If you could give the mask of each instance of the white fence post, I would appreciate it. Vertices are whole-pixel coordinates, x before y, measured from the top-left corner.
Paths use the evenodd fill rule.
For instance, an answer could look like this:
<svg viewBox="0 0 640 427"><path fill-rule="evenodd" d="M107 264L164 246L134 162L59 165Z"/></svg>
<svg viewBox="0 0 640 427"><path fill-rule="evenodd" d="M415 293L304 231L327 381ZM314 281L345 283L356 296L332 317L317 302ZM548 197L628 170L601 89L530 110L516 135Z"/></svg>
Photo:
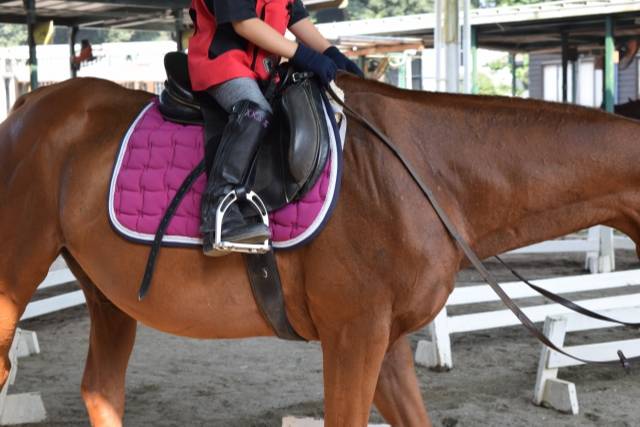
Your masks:
<svg viewBox="0 0 640 427"><path fill-rule="evenodd" d="M561 411L574 414L578 414L579 410L575 385L572 383L557 379L558 368L549 368L548 363L552 350L543 344L538 366L536 384L534 390L534 403L537 405L548 404ZM553 343L560 348L562 348L566 334L567 326L567 316L550 316L545 319L543 334Z"/></svg>
<svg viewBox="0 0 640 427"><path fill-rule="evenodd" d="M418 341L415 357L416 364L439 370L448 370L453 367L450 334L519 325L518 319L507 309L452 316L448 315L446 306L464 305L496 301L500 300L487 284L455 288L443 309L427 328L427 334L431 339ZM634 287L633 291L637 291L636 285L640 285L640 269L603 274L575 276L538 280L532 282L545 289L561 294L620 288ZM612 307L622 307L640 302L640 293L631 294L629 289L630 294L581 300L576 302L594 311L606 310ZM558 304L543 304L524 308L523 312L535 322L544 322L547 315L567 314L570 310ZM504 291L514 300L538 296L537 292L527 287L520 281L500 284Z"/></svg>
<svg viewBox="0 0 640 427"><path fill-rule="evenodd" d="M39 393L24 393L12 395L7 394L9 387L14 384L18 368L18 358L39 352L39 346L34 332L24 331L17 329L9 354L9 359L11 363L10 375L0 393L0 425L10 425L43 422L46 418L46 412L41 397Z"/></svg>
<svg viewBox="0 0 640 427"><path fill-rule="evenodd" d="M622 351L628 359L640 356L640 339L631 339L570 346L563 345L565 333L615 327L620 327L621 325L587 317L576 313L567 313L562 315L548 316L545 320L544 334L559 347L568 353L582 359L606 362L618 360L617 351ZM577 414L579 409L575 384L557 378L559 368L582 365L583 363L558 352L543 348L540 356L533 400L535 404L546 406L565 412ZM601 311L601 314L620 320L629 322L636 321L640 312L640 294L632 295L616 304L609 304L606 310Z"/></svg>
<svg viewBox="0 0 640 427"><path fill-rule="evenodd" d="M597 251L588 251L585 264L587 269L592 273L607 273L615 270L615 251L613 231L610 227L602 226L597 226L589 229L587 241L591 244L597 245ZM627 249L629 245L625 245L624 249Z"/></svg>
<svg viewBox="0 0 640 427"><path fill-rule="evenodd" d="M447 310L445 306L431 323L427 326L427 334L431 337L431 341L419 340L415 358L416 363L420 365L439 370L450 370L452 367L452 359L451 344L449 332Z"/></svg>

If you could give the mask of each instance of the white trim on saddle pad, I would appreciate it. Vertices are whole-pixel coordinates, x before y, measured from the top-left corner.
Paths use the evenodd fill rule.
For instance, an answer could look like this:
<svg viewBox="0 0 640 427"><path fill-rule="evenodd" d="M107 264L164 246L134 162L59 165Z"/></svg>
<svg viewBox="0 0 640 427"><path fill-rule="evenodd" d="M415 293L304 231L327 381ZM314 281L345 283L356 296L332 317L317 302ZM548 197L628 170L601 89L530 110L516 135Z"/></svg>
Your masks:
<svg viewBox="0 0 640 427"><path fill-rule="evenodd" d="M306 240L314 236L317 231L325 222L325 218L331 209L334 199L340 171L340 162L341 156L338 155L338 146L341 151L345 145L339 142L345 139L347 122L340 108L335 111L341 118L338 130L340 141L338 141L332 122L328 115L326 105L322 104L330 137L330 151L331 157L330 180L327 194L320 211L310 226L300 235L287 241L273 242L274 249L284 249L291 248L306 242ZM117 178L121 170L130 140L140 121L156 102L152 102L143 109L130 127L122 141L111 179L108 202L108 209L110 222L119 233L125 237L138 242L152 243L155 237L153 234L141 233L130 229L122 224L117 217L114 204ZM202 245L202 239L198 237L176 236L167 235L163 239L163 243L185 246L191 246Z"/></svg>

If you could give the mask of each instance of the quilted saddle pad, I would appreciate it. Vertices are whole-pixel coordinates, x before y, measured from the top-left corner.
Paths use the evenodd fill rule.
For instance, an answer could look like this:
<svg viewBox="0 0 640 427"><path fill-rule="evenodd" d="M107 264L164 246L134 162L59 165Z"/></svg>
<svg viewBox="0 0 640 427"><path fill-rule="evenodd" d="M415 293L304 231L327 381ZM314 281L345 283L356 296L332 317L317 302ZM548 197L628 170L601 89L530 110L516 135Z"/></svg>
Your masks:
<svg viewBox="0 0 640 427"><path fill-rule="evenodd" d="M145 107L135 120L122 140L112 173L108 204L110 222L118 234L135 242L151 244L162 217L176 192L187 176L204 157L202 126L176 124L165 120L158 109L158 101L156 99ZM325 225L337 200L340 186L342 162L342 141L346 132L346 120L342 119L340 129L336 123L334 115L326 113L332 106L325 101L325 115L331 139L330 148L331 154L323 173L314 186L302 199L269 214L273 245L277 249L292 248L310 241ZM200 200L206 184L206 176L202 174L181 203L170 223L163 241L164 246L195 246L203 244L199 233L200 221Z"/></svg>

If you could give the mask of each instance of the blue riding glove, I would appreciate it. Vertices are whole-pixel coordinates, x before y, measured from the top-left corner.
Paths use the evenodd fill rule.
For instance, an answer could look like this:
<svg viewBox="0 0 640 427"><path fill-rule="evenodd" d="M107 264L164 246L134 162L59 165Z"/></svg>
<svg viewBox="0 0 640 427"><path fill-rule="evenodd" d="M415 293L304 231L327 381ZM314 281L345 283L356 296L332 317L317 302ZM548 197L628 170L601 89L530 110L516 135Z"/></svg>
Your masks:
<svg viewBox="0 0 640 427"><path fill-rule="evenodd" d="M331 46L324 51L323 54L331 59L337 65L338 69L346 71L354 74L364 79L364 74L360 67L353 61L344 55L339 49L334 46Z"/></svg>
<svg viewBox="0 0 640 427"><path fill-rule="evenodd" d="M302 44L299 44L295 53L291 60L294 66L301 70L313 72L324 86L328 86L330 82L335 79L337 72L337 66L331 59L313 50Z"/></svg>

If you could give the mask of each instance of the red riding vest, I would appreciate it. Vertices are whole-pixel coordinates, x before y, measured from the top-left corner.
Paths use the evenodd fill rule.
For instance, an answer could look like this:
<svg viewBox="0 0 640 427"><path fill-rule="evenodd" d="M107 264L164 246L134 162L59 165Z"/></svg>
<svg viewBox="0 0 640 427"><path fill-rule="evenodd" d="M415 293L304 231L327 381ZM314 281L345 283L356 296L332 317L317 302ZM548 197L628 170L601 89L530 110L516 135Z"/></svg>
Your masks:
<svg viewBox="0 0 640 427"><path fill-rule="evenodd" d="M251 43L234 32L231 25L221 25L219 29L215 17L205 4L205 0L192 0L191 14L195 27L195 32L189 43L188 59L190 76L193 89L199 91L207 90L211 87L235 78L246 77L258 80L265 80L270 76L264 61L271 56L273 65L277 65L280 59ZM280 33L284 35L290 19L290 10L293 0L256 0L256 15Z"/></svg>

